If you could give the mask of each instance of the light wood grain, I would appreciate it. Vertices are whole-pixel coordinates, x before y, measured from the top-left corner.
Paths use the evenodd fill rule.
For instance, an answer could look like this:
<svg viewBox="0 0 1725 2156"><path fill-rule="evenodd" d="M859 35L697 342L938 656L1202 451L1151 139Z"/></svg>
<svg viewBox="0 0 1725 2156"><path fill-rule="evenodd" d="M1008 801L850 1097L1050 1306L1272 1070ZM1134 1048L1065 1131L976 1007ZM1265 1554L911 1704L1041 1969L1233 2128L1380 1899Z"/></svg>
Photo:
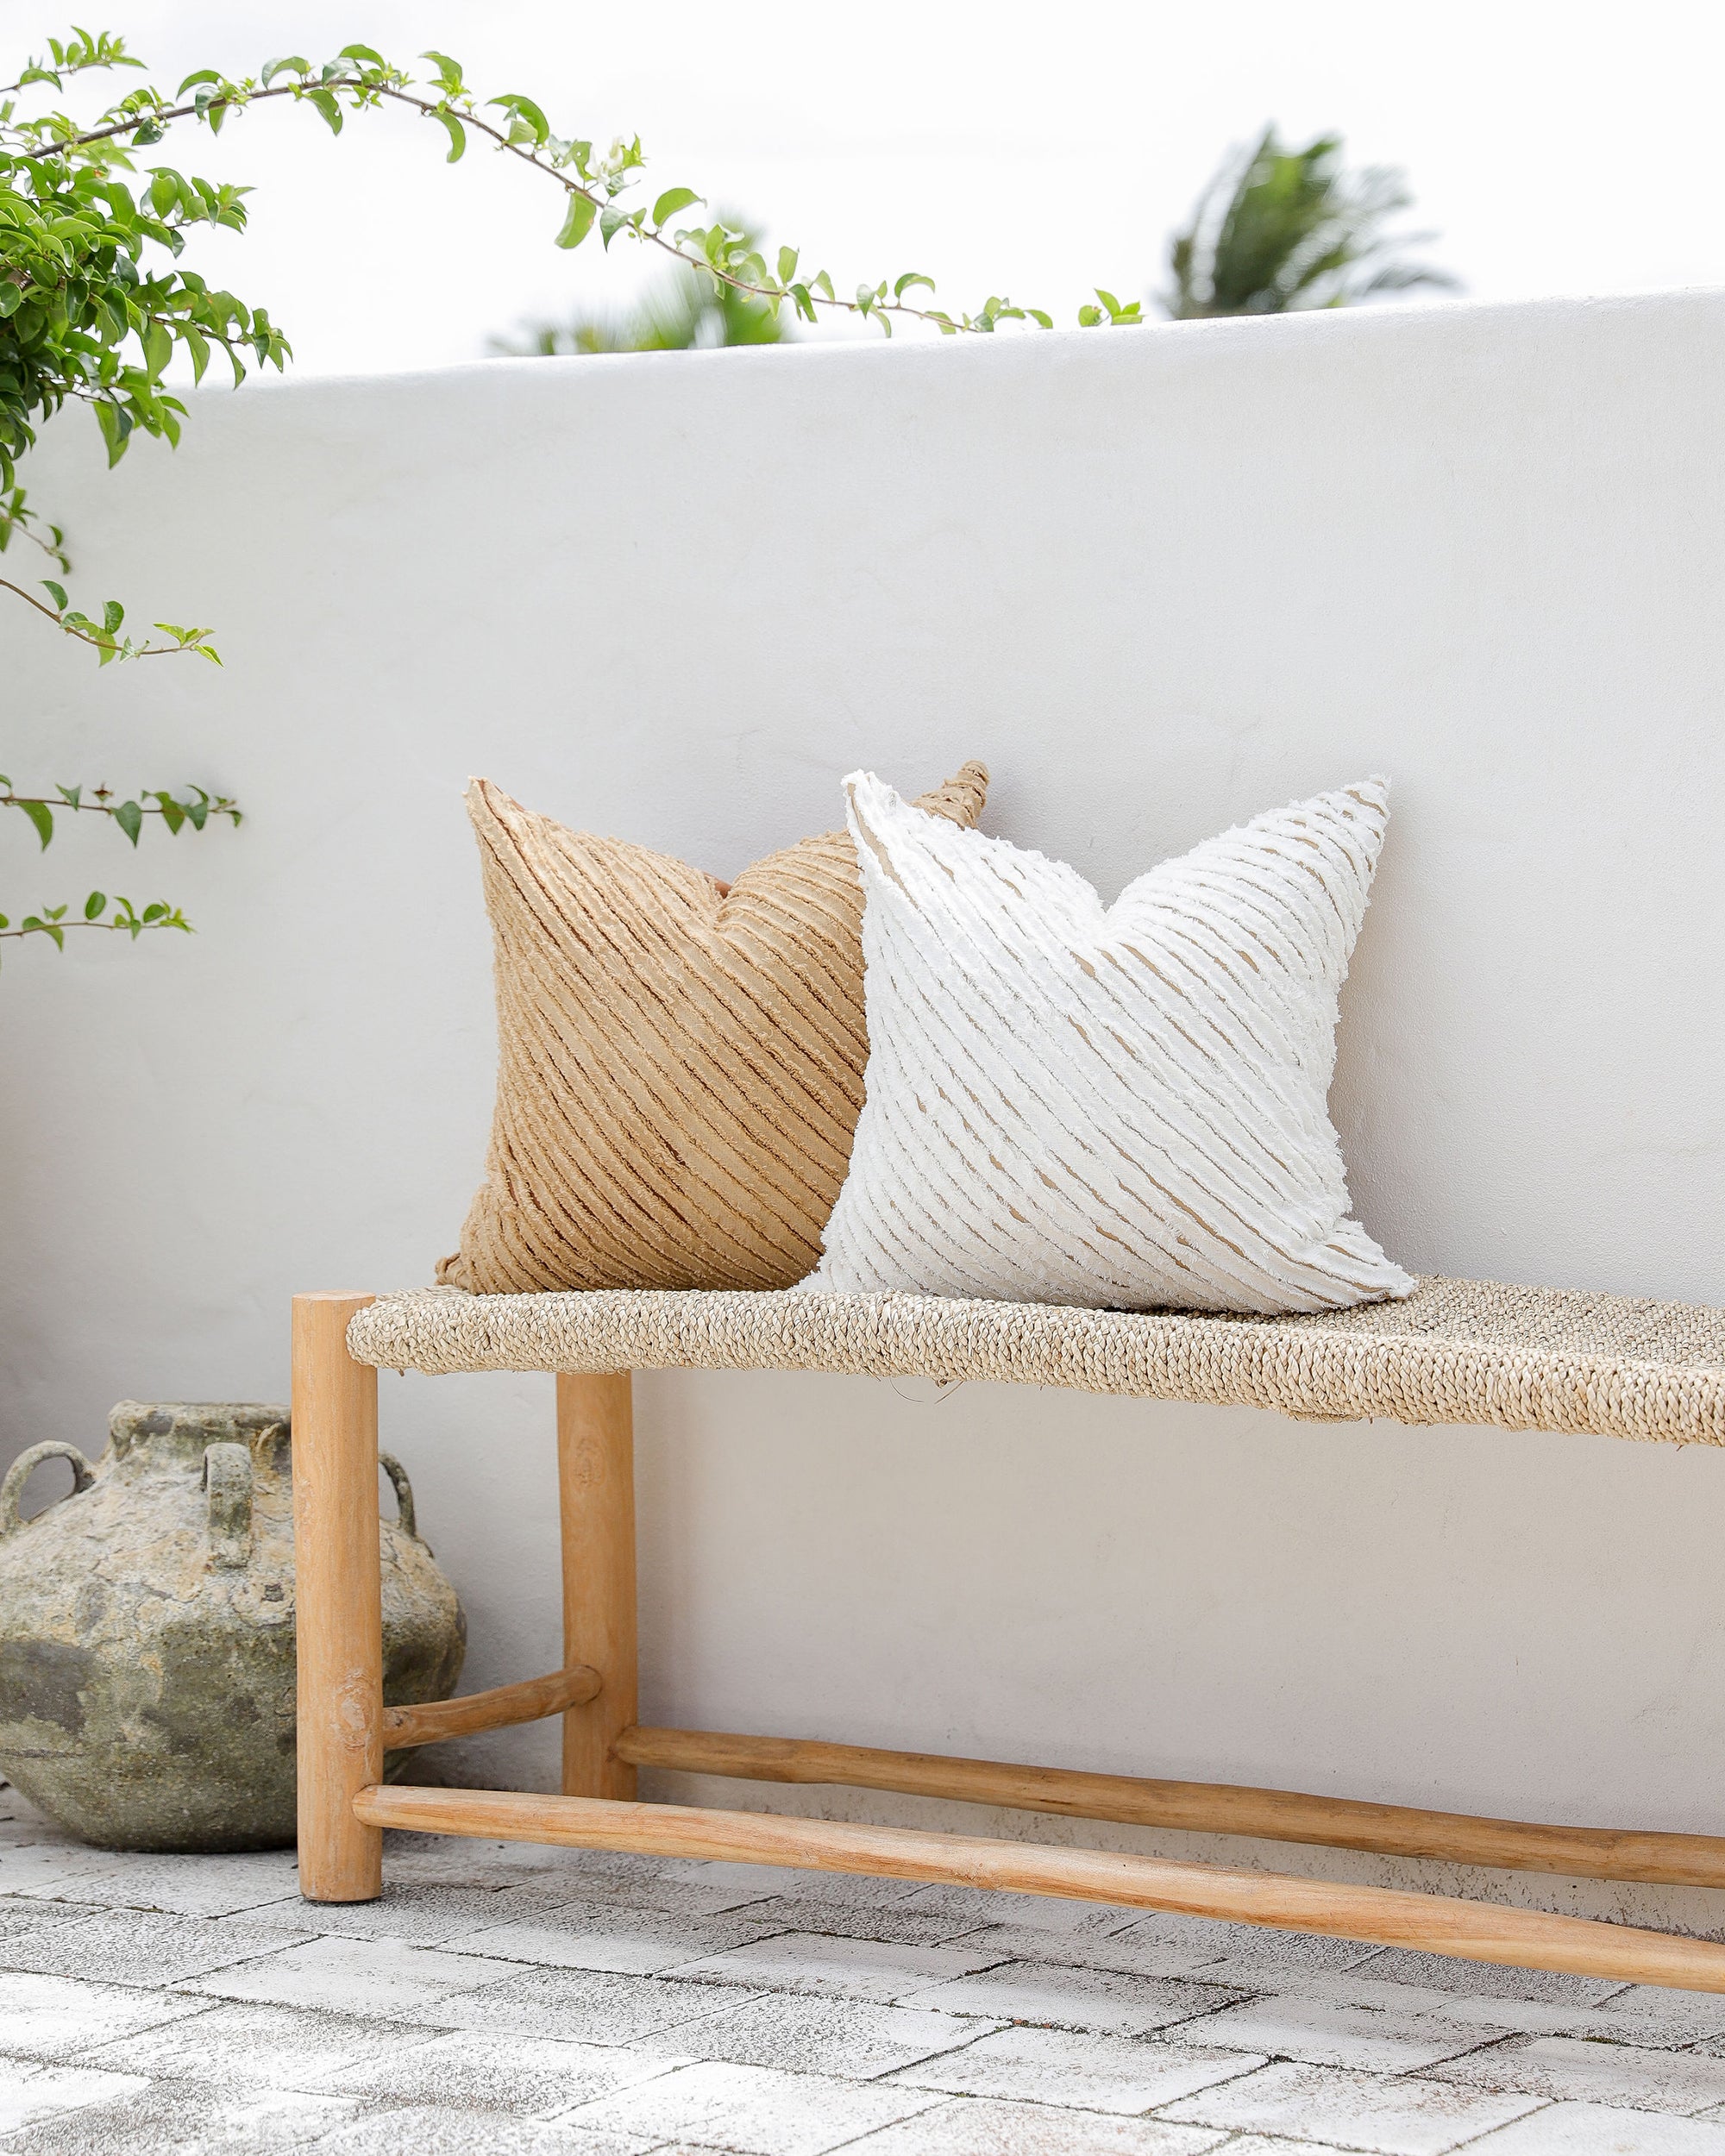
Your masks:
<svg viewBox="0 0 1725 2156"><path fill-rule="evenodd" d="M590 1667L578 1666L509 1685L440 1702L384 1708L382 1727L386 1750L404 1749L539 1720L594 1699L601 1688L598 1672Z"/></svg>
<svg viewBox="0 0 1725 2156"><path fill-rule="evenodd" d="M313 1902L346 1902L374 1899L381 1891L381 1833L354 1815L353 1798L381 1777L382 1659L376 1370L349 1357L344 1337L349 1319L375 1299L367 1294L297 1294L292 1304L292 1445L295 1526L298 1712L298 1868L301 1893Z"/></svg>
<svg viewBox="0 0 1725 2156"><path fill-rule="evenodd" d="M859 1787L1152 1827L1226 1834L1563 1875L1676 1884L1725 1886L1725 1839L1701 1835L1538 1825L1264 1789L1113 1776L787 1739L637 1727L616 1739L617 1755L635 1765L775 1782Z"/></svg>
<svg viewBox="0 0 1725 2156"><path fill-rule="evenodd" d="M559 1376L556 1382L566 1666L589 1666L599 1673L601 1689L586 1703L572 1705L564 1715L562 1781L566 1794L594 1798L633 1799L637 1771L613 1753L615 1738L636 1721L637 1712L637 1588L633 1476L632 1380L628 1371L599 1375Z"/></svg>
<svg viewBox="0 0 1725 2156"><path fill-rule="evenodd" d="M1571 1917L1402 1891L1189 1865L1104 1852L1064 1850L915 1831L694 1808L524 1794L395 1787L370 1788L354 1800L355 1814L370 1824L418 1831L958 1883L1205 1916L1428 1951L1453 1958L1725 1993L1725 1946Z"/></svg>

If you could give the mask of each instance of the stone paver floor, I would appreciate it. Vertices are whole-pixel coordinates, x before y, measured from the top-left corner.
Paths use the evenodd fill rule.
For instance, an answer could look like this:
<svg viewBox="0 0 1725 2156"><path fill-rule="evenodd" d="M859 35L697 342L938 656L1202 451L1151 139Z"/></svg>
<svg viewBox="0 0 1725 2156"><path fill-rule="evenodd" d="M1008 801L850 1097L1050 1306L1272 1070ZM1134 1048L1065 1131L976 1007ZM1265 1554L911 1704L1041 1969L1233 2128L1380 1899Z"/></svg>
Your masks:
<svg viewBox="0 0 1725 2156"><path fill-rule="evenodd" d="M317 2148L324 2156L1206 2156L1350 2150L1384 2156L1725 2156L1725 1998L1472 1965L1189 1919L895 1882L392 1835L383 1900L358 1908L309 1908L297 1898L291 1852L182 1859L111 1855L69 1841L0 1785L0 2151L13 2156L238 2156Z"/></svg>

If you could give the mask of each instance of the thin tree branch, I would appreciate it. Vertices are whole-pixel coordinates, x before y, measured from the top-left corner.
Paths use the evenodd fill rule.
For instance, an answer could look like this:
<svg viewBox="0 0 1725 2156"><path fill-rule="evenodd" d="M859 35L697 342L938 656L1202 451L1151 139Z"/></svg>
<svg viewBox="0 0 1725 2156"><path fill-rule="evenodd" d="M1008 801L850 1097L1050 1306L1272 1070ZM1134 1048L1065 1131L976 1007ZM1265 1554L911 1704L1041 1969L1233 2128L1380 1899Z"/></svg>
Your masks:
<svg viewBox="0 0 1725 2156"><path fill-rule="evenodd" d="M66 634L101 650L117 650L118 640L90 630L63 617L55 609L34 597L29 592L6 579L0 578L0 587L10 592L49 619ZM156 655L171 655L194 647L172 643L165 645L147 644L132 649L122 655L132 659Z"/></svg>
<svg viewBox="0 0 1725 2156"><path fill-rule="evenodd" d="M445 110L506 152L558 182L568 194L582 196L598 212L612 206L612 197L574 178L525 145L511 141L505 130L487 121L467 103L456 109L449 101L431 99L392 85L349 79L312 87L361 91L369 102L387 98L430 118ZM148 127L164 128L184 118L204 118L219 109L242 110L253 103L288 97L303 98L306 85L284 83L247 91L242 95L154 110L64 139L40 154L52 155L85 147ZM783 287L757 283L720 267L657 231L630 225L627 229L635 241L650 243L681 264L698 270L743 295L781 303L791 295ZM888 314L932 323L945 330L969 330L974 326L937 310L920 308L902 300L874 299L865 310L856 299L831 297L806 285L812 305L853 315Z"/></svg>

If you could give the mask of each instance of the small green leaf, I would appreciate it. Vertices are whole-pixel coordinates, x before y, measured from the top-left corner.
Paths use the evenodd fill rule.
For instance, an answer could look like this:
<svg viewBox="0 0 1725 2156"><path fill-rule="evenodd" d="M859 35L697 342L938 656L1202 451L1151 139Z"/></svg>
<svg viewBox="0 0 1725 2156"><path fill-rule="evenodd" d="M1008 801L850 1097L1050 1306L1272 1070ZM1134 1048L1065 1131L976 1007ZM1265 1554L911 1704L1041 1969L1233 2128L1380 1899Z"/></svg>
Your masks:
<svg viewBox="0 0 1725 2156"><path fill-rule="evenodd" d="M901 299L908 290L917 286L925 286L932 292L936 289L933 279L919 273L907 273L899 277L893 287L894 298Z"/></svg>
<svg viewBox="0 0 1725 2156"><path fill-rule="evenodd" d="M341 48L338 58L356 60L364 64L386 68L387 65L381 54L370 47L361 44L351 44Z"/></svg>
<svg viewBox="0 0 1725 2156"><path fill-rule="evenodd" d="M339 135L343 125L343 116L336 97L328 88L318 87L307 90L305 96L324 118L333 134Z"/></svg>
<svg viewBox="0 0 1725 2156"><path fill-rule="evenodd" d="M16 804L27 817L38 834L41 849L46 850L53 836L53 819L52 812L44 802L24 800Z"/></svg>
<svg viewBox="0 0 1725 2156"><path fill-rule="evenodd" d="M1094 304L1087 304L1079 308L1077 319L1080 326L1088 327L1097 326L1103 321L1102 310Z"/></svg>
<svg viewBox="0 0 1725 2156"><path fill-rule="evenodd" d="M131 414L122 406L104 398L96 401L95 409L98 423L107 446L110 467L116 466L124 454L134 423Z"/></svg>
<svg viewBox="0 0 1725 2156"><path fill-rule="evenodd" d="M777 260L777 272L780 283L788 287L794 278L799 258L799 250L787 246L781 246Z"/></svg>
<svg viewBox="0 0 1725 2156"><path fill-rule="evenodd" d="M447 54L433 50L427 50L418 56L436 64L444 86L453 91L460 88L462 78L462 70L460 63Z"/></svg>
<svg viewBox="0 0 1725 2156"><path fill-rule="evenodd" d="M524 122L531 132L536 144L543 144L550 133L549 122L540 108L531 100L521 95L512 93L488 100L489 106L503 109Z"/></svg>
<svg viewBox="0 0 1725 2156"><path fill-rule="evenodd" d="M662 225L679 211L693 204L706 201L693 190L684 185L665 190L656 199L652 210L652 220L655 225Z"/></svg>
<svg viewBox="0 0 1725 2156"><path fill-rule="evenodd" d="M152 924L164 918L170 910L164 902L153 902L145 907L141 918L146 924Z"/></svg>
<svg viewBox="0 0 1725 2156"><path fill-rule="evenodd" d="M142 823L142 810L140 803L134 799L122 803L112 812L115 822L129 838L135 849L138 843Z"/></svg>
<svg viewBox="0 0 1725 2156"><path fill-rule="evenodd" d="M559 248L572 248L579 246L591 229L597 210L597 205L590 197L577 191L571 191L565 218L555 241Z"/></svg>
<svg viewBox="0 0 1725 2156"><path fill-rule="evenodd" d="M606 207L600 215L599 222L603 246L607 252L611 242L617 231L626 224L628 220L624 213L613 207Z"/></svg>
<svg viewBox="0 0 1725 2156"><path fill-rule="evenodd" d="M1054 326L1051 316L1044 310L1034 308L1029 308L1025 310L1030 318L1034 319L1043 329L1051 329Z"/></svg>
<svg viewBox="0 0 1725 2156"><path fill-rule="evenodd" d="M453 163L461 160L466 147L466 137L464 127L455 114L445 110L435 110L430 116L442 124L447 131L451 146L446 158L446 163Z"/></svg>
<svg viewBox="0 0 1725 2156"><path fill-rule="evenodd" d="M65 614L69 604L68 596L62 586L52 580L43 580L43 586L53 597L60 613Z"/></svg>
<svg viewBox="0 0 1725 2156"><path fill-rule="evenodd" d="M86 921L93 921L105 911L107 904L106 894L98 891L92 891L86 899L84 910L84 917Z"/></svg>
<svg viewBox="0 0 1725 2156"><path fill-rule="evenodd" d="M82 789L81 785L70 787L57 783L56 789L64 801L75 810L80 805Z"/></svg>
<svg viewBox="0 0 1725 2156"><path fill-rule="evenodd" d="M125 610L119 601L110 599L104 604L104 630L108 636L112 636L116 635L123 623Z"/></svg>
<svg viewBox="0 0 1725 2156"><path fill-rule="evenodd" d="M265 87L269 86L277 74L288 71L304 74L310 72L310 62L302 56L289 56L270 60L262 68L260 79Z"/></svg>

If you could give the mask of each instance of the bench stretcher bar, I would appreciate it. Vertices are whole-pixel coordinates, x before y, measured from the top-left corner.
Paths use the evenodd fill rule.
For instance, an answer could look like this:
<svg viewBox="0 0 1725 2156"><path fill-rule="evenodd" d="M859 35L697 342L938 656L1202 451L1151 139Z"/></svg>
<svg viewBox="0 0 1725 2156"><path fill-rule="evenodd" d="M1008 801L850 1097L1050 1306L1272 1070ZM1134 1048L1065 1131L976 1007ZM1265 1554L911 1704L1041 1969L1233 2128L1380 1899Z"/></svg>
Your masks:
<svg viewBox="0 0 1725 2156"><path fill-rule="evenodd" d="M1725 1839L1701 1835L1546 1826L1272 1789L1098 1774L787 1739L640 1727L623 1732L614 1749L632 1765L781 1783L859 1787L1135 1826L1231 1835L1514 1870L1666 1884L1725 1887Z"/></svg>
<svg viewBox="0 0 1725 2156"><path fill-rule="evenodd" d="M1191 1865L1113 1852L1052 1848L943 1833L674 1806L520 1793L397 1787L366 1789L354 1799L354 1816L370 1827L862 1874L1026 1892L1221 1919L1433 1952L1471 1959L1725 1993L1725 1945L1551 1914L1425 1894Z"/></svg>

